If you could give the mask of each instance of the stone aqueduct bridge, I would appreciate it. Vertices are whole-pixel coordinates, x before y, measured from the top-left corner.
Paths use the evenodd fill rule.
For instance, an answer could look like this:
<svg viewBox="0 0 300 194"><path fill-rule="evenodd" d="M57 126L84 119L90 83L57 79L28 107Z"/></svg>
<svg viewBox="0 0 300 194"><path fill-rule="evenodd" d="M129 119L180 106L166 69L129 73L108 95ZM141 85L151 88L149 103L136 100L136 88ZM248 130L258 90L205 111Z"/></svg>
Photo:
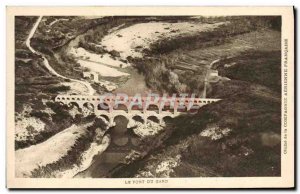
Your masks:
<svg viewBox="0 0 300 194"><path fill-rule="evenodd" d="M141 97L139 100L137 98L133 97L124 98L115 96L106 96L105 98L102 96L71 95L70 95L59 95L55 97L55 102L59 102L65 104L69 106L76 106L81 109L85 107L93 111L96 116L102 116L108 121L111 126L114 122L114 118L120 115L126 117L129 121L135 120L139 120L145 123L149 120L154 120L160 124L163 124L164 120L168 118L173 118L181 114L191 113L191 114L195 113L199 108L203 106L220 100L221 99L199 98L170 98L163 98L161 97L155 100L153 98L145 97ZM140 103L137 103L138 100Z"/></svg>

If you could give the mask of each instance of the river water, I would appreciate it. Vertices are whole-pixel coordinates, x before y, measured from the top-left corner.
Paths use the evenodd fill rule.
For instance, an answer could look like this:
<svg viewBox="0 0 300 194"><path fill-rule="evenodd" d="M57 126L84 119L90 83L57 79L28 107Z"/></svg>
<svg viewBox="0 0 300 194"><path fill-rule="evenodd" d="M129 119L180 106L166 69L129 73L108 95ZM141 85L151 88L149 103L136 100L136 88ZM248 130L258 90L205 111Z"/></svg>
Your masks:
<svg viewBox="0 0 300 194"><path fill-rule="evenodd" d="M122 116L117 116L114 121L115 121L116 125L108 130L108 134L110 135L111 139L111 143L106 150L106 151L99 155L95 156L93 162L90 167L76 175L75 178L86 178L90 177L95 178L99 178L104 177L126 157L134 147L138 145L139 141L138 137L127 129L128 120Z"/></svg>
<svg viewBox="0 0 300 194"><path fill-rule="evenodd" d="M93 162L90 167L76 175L75 178L86 178L91 177L96 178L105 177L109 171L115 167L130 153L131 149L135 147L139 143L139 139L132 131L127 129L128 120L122 116L117 116L114 121L115 121L116 125L108 130L108 134L110 135L111 139L111 143L106 150L106 151L101 154L95 156ZM130 96L134 96L138 93L144 95L150 90L146 85L144 76L138 72L135 68L131 67L127 67L123 70L130 75L129 79L123 84L113 91L114 94L120 93L124 93ZM65 48L68 52L71 47L77 47L80 37L84 36L84 34L69 42L69 43Z"/></svg>

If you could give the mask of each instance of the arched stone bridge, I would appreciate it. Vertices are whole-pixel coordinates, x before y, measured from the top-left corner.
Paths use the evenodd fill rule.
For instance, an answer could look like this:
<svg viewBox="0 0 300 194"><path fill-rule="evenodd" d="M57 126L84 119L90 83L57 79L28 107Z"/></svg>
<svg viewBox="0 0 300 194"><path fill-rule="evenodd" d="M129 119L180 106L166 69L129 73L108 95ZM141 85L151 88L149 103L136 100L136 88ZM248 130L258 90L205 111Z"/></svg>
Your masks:
<svg viewBox="0 0 300 194"><path fill-rule="evenodd" d="M59 102L65 104L69 106L76 106L80 109L85 107L93 111L95 115L104 117L112 126L115 118L120 115L126 117L129 121L136 120L142 121L145 124L148 120L152 120L161 124L168 118L173 118L181 114L185 114L189 113L191 114L196 113L199 108L203 106L220 100L221 99L199 98L180 98L182 97L174 98L170 97L166 98L161 97L154 99L154 97L151 98L147 97L140 97L139 104L137 97L132 97L124 98L116 96L96 96L74 95L59 95L55 97L55 102Z"/></svg>

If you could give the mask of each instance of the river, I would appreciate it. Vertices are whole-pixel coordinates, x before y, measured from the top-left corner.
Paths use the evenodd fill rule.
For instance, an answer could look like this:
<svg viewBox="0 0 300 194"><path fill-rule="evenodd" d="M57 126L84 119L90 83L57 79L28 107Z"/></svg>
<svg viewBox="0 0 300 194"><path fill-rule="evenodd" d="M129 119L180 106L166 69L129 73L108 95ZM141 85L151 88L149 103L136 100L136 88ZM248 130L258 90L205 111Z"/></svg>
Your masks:
<svg viewBox="0 0 300 194"><path fill-rule="evenodd" d="M101 75L101 70L103 70L103 67L109 67L114 69L123 73L129 74L129 79L124 83L118 86L118 88L111 92L115 94L120 93L124 93L128 95L129 96L133 96L138 93L142 95L146 95L150 90L147 86L145 80L145 78L143 74L138 73L138 70L131 66L125 67L120 69L115 66L116 63L123 63L123 62L117 59L112 61L114 64L113 64L109 64L109 59L107 62L103 62L103 54L101 58L99 56L99 62L95 57L92 62L99 65L99 71ZM78 53L72 53L72 49L78 47L79 42L81 38L83 38L86 33L91 33L89 32L96 29L90 29L84 34L79 35L62 48L64 50L68 53L70 53L73 55L79 60L83 61L82 56ZM114 82L111 77L109 80L110 82ZM119 77L115 77L117 83L118 78ZM91 55L95 55L94 53L90 52ZM105 76L104 79L106 79ZM89 52L88 50L87 53ZM75 55L77 54L78 56Z"/></svg>
<svg viewBox="0 0 300 194"><path fill-rule="evenodd" d="M108 130L108 134L110 134L111 139L111 143L105 151L101 154L95 156L93 162L90 167L83 171L78 173L74 178L90 178L88 177L97 178L104 177L125 158L135 146L137 146L139 142L139 138L132 132L129 132L127 128L128 121L126 117L121 116L117 116L115 119L116 125Z"/></svg>
<svg viewBox="0 0 300 194"><path fill-rule="evenodd" d="M91 177L96 178L105 177L108 173L111 170L115 167L130 153L131 149L139 143L139 138L132 131L127 129L128 119L122 116L117 116L115 120L116 125L108 130L108 134L110 134L111 139L111 143L108 147L104 152L100 154L95 156L93 161L89 168L83 171L78 173L74 178L89 178ZM149 90L146 84L144 75L140 74L134 67L129 66L121 69L115 68L130 75L126 82L122 84L115 90L111 93L124 93L130 96L133 96L138 93L144 96ZM78 46L79 40L86 34L82 34L77 37L69 42L67 46L66 44L63 49L67 52L71 52L72 48L76 48ZM99 68L102 68L103 63L98 60ZM109 66L113 68L113 65L105 64L105 65ZM109 80L113 82L113 78ZM118 78L115 79L118 80Z"/></svg>

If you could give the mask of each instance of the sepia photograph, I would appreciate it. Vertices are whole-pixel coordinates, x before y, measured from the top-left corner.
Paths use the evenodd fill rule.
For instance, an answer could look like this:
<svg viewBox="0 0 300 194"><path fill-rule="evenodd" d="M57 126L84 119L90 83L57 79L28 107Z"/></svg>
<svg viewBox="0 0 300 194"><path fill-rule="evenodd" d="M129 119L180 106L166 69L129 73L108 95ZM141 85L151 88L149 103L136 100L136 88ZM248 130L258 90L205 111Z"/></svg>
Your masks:
<svg viewBox="0 0 300 194"><path fill-rule="evenodd" d="M116 188L129 187L197 187L196 183L192 185L172 184L172 180L180 182L181 178L188 178L199 183L204 179L216 185L212 180L236 178L244 181L274 178L271 185L280 183L284 177L293 180L293 123L294 89L293 68L293 8L288 6L277 10L265 8L266 12L255 12L255 8L244 8L246 12L238 14L229 10L224 13L212 10L203 14L201 9L190 12L179 8L172 14L154 11L150 8L137 14L124 9L117 13L117 9L93 8L89 14L71 11L60 14L64 8L57 12L36 7L32 12L23 12L21 7L11 8L8 24L12 33L6 35L11 42L8 66L11 70L8 76L9 106L8 149L12 150L8 162L9 177L19 181L16 187L28 187L26 181L55 181L57 187L90 187L75 184L81 181L98 180L91 187L115 187L100 181L120 181L123 186L116 184ZM71 184L59 185L60 180L67 180ZM292 180L282 186L293 186ZM232 183L226 187L240 187ZM89 8L76 8L88 12ZM220 185L198 187L224 187ZM292 19L287 21L284 14Z"/></svg>

